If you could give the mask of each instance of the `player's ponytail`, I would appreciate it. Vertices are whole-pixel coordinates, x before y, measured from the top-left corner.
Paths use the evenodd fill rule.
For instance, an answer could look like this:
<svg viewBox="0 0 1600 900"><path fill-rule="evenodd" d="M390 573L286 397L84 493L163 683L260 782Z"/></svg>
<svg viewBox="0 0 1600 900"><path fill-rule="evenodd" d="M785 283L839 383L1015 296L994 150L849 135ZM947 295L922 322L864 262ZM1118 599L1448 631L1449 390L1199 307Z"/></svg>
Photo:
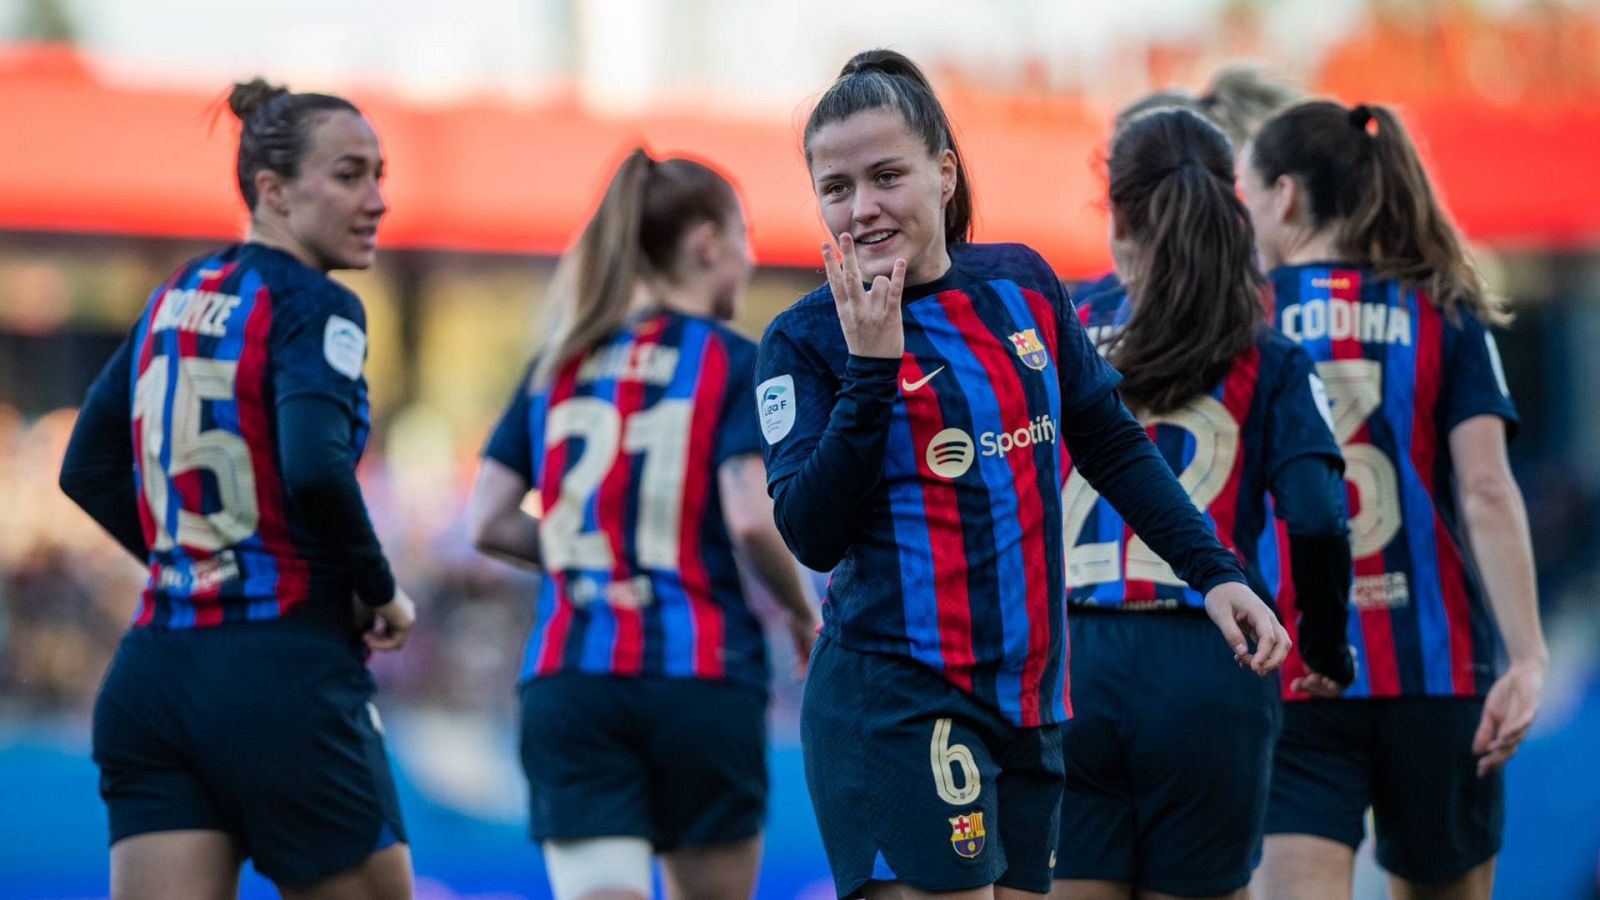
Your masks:
<svg viewBox="0 0 1600 900"><path fill-rule="evenodd" d="M1398 117L1385 107L1362 105L1350 108L1331 101L1314 101L1294 106L1265 123L1254 140L1252 158L1258 175L1269 185L1285 174L1299 179L1309 197L1312 226L1336 226L1340 251L1373 268L1382 276L1421 290L1441 310L1451 316L1464 309L1473 316L1495 323L1507 317L1490 299L1484 281L1465 250L1465 242L1435 194L1415 148Z"/></svg>
<svg viewBox="0 0 1600 900"><path fill-rule="evenodd" d="M1234 191L1232 159L1226 137L1203 117L1189 110L1163 108L1137 116L1123 125L1113 141L1108 165L1111 205L1134 248L1131 271L1123 273L1134 310L1125 327L1108 339L1107 358L1124 376L1120 389L1129 406L1143 413L1168 413L1216 386L1238 355L1248 349L1265 320L1264 281L1253 261L1253 233L1246 210Z"/></svg>
<svg viewBox="0 0 1600 900"><path fill-rule="evenodd" d="M679 244L692 227L706 221L727 223L738 206L732 183L707 165L681 157L656 161L641 148L634 148L616 170L599 205L577 241L558 266L550 291L556 322L535 371L535 383L543 384L566 363L591 349L617 330L634 307L637 287L644 278L674 279Z"/></svg>
<svg viewBox="0 0 1600 900"><path fill-rule="evenodd" d="M236 169L238 185L247 208L254 211L258 199L255 176L262 169L271 170L286 179L294 179L310 143L310 134L319 114L338 111L360 112L353 104L341 97L316 93L297 94L258 77L250 81L235 83L227 99L228 107L241 123Z"/></svg>
<svg viewBox="0 0 1600 900"><path fill-rule="evenodd" d="M891 107L900 111L911 133L920 138L931 156L950 150L956 159L956 182L953 196L944 207L944 233L947 247L971 240L973 212L971 184L949 120L928 79L916 64L902 53L884 49L873 49L856 54L842 69L838 77L818 101L807 120L803 133L803 144L808 165L811 161L811 141L818 129L864 111Z"/></svg>

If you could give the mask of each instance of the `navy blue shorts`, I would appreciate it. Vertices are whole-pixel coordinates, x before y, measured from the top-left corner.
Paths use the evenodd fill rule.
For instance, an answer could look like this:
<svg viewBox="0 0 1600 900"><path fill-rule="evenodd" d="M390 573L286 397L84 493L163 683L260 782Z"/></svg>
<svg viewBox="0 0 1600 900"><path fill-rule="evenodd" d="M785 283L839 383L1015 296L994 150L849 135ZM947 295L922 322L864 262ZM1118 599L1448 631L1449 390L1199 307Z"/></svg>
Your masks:
<svg viewBox="0 0 1600 900"><path fill-rule="evenodd" d="M899 881L925 892L955 891L995 884L1041 893L1050 889L1062 777L1061 726L1019 728L924 666L904 657L855 652L823 635L813 652L800 719L807 781L839 898L856 897L868 881Z"/></svg>
<svg viewBox="0 0 1600 900"><path fill-rule="evenodd" d="M124 637L104 681L94 711L93 754L100 771L100 790L109 811L111 843L145 833L192 829L225 831L264 876L281 885L306 886L357 866L376 851L406 839L377 711L371 702L376 687L355 638L317 623L293 620L233 623L205 629L175 631L134 628Z"/></svg>
<svg viewBox="0 0 1600 900"><path fill-rule="evenodd" d="M528 680L521 686L522 716L521 758L530 789L530 836L536 841L628 836L647 838L658 852L737 843L759 835L765 822L767 792L765 694L745 685L699 679L562 674Z"/></svg>
<svg viewBox="0 0 1600 900"><path fill-rule="evenodd" d="M1277 747L1266 832L1322 836L1356 849L1364 838L1366 809L1374 811L1377 862L1391 874L1422 885L1454 880L1499 854L1504 825L1504 783L1500 770L1480 779L1470 744L1483 711L1482 698L1419 697L1411 698L1296 701L1286 704L1284 729Z"/></svg>
<svg viewBox="0 0 1600 900"><path fill-rule="evenodd" d="M1279 680L1240 669L1213 624L1202 613L1125 612L1075 609L1070 612L1072 720L1064 727L1065 783L1056 878L1122 882L1177 896L1216 896L1244 887L1259 860L1271 769L1272 748L1283 718Z"/></svg>

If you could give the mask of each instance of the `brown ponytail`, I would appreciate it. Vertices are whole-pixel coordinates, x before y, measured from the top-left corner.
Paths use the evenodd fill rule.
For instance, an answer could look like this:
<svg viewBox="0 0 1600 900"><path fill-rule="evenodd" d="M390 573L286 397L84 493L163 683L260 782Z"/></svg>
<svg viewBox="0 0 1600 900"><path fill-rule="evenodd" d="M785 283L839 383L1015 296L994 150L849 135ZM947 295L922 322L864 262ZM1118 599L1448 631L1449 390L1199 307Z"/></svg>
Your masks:
<svg viewBox="0 0 1600 900"><path fill-rule="evenodd" d="M1483 278L1467 254L1461 235L1434 192L1414 146L1398 117L1386 107L1359 105L1351 109L1331 101L1314 101L1294 106L1264 124L1253 143L1253 165L1267 185L1287 174L1300 180L1308 194L1313 227L1337 221L1339 250L1388 278L1420 290L1443 312L1453 317L1461 310L1482 320L1500 324L1508 318L1489 297Z"/></svg>
<svg viewBox="0 0 1600 900"><path fill-rule="evenodd" d="M1249 348L1265 320L1264 281L1253 261L1254 239L1247 212L1234 191L1232 158L1226 137L1203 117L1186 109L1164 108L1138 115L1122 125L1112 143L1109 162L1110 200L1135 247L1135 261L1126 281L1134 309L1125 327L1108 339L1108 360L1125 375L1120 389L1130 408L1149 413L1168 413L1211 389L1223 378L1237 356Z"/></svg>
<svg viewBox="0 0 1600 900"><path fill-rule="evenodd" d="M556 308L556 324L535 371L535 384L547 384L553 373L575 357L585 353L615 332L630 312L636 286L646 276L672 277L679 243L690 228L704 221L727 222L739 204L731 183L707 165L688 159L653 160L642 148L634 148L616 170L599 205L577 241L558 266L551 291Z"/></svg>

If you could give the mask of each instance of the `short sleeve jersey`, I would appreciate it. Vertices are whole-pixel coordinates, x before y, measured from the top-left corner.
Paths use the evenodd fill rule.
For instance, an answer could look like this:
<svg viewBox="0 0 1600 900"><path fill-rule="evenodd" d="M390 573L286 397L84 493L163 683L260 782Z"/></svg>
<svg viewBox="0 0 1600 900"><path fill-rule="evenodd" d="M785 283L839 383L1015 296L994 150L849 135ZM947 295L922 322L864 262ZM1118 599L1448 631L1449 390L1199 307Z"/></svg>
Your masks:
<svg viewBox="0 0 1600 900"><path fill-rule="evenodd" d="M850 648L908 656L1024 727L1059 722L1068 717L1062 524L1063 422L1104 398L1120 379L1094 351L1060 281L1034 250L1018 245L957 245L949 272L931 284L907 288L902 307L905 340L882 477L861 503L859 535L833 574L824 603L824 633ZM825 285L778 316L762 341L755 401L760 405L770 483L789 477L808 459L827 425L849 356L831 292Z"/></svg>
<svg viewBox="0 0 1600 900"><path fill-rule="evenodd" d="M1306 352L1275 331L1264 328L1252 346L1237 357L1220 383L1177 410L1143 417L1147 433L1222 543L1239 558L1251 588L1261 597L1275 599L1280 607L1294 602L1286 525L1274 516L1268 485L1286 462L1301 456L1318 455L1339 460L1326 395ZM1204 608L1204 597L1186 584L1134 534L1112 506L1074 469L1068 479L1065 530L1070 547L1067 566L1069 601L1075 605L1135 609ZM1132 314L1125 290L1101 286L1078 309L1088 332L1104 350Z"/></svg>
<svg viewBox="0 0 1600 900"><path fill-rule="evenodd" d="M522 672L523 680L564 673L682 677L735 681L766 691L767 673L763 629L747 606L724 517L717 470L732 457L761 452L756 413L748 399L753 386L755 345L720 323L665 311L633 319L601 345L561 366L542 388L526 377L490 439L485 455L523 475L540 498L544 578Z"/></svg>
<svg viewBox="0 0 1600 900"><path fill-rule="evenodd" d="M1349 637L1357 658L1357 678L1346 697L1482 696L1493 679L1494 637L1478 574L1464 551L1447 435L1460 422L1479 415L1498 416L1514 427L1517 420L1492 334L1468 312L1447 317L1422 293L1353 265L1311 264L1281 267L1272 273L1277 328L1314 358L1331 400L1335 433L1347 462L1351 541L1355 567ZM1299 674L1304 664L1293 654L1284 669L1289 678Z"/></svg>
<svg viewBox="0 0 1600 900"><path fill-rule="evenodd" d="M282 251L249 242L188 262L152 294L130 338L129 405L141 523L149 550L149 578L134 625L176 629L211 626L230 621L275 619L312 605L346 616L353 588L343 560L318 546L291 503L282 481L277 443L276 404L293 397L315 395L337 404L349 417L352 443L359 457L371 426L365 377L366 329L363 306L352 292Z"/></svg>

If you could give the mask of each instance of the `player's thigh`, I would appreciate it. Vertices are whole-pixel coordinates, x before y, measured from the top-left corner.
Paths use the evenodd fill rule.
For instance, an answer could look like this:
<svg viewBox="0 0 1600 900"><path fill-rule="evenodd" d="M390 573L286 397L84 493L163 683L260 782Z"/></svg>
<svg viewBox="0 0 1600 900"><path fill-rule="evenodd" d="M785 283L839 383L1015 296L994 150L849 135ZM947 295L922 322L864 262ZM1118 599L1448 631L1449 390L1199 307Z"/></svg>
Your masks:
<svg viewBox="0 0 1600 900"><path fill-rule="evenodd" d="M997 900L1002 897L1012 900L1025 900L1022 896L1003 888L997 888L990 886L964 890L945 892L927 892L898 881L872 881L863 888L862 896L867 900ZM1035 895L1028 900L1037 900Z"/></svg>
<svg viewBox="0 0 1600 900"><path fill-rule="evenodd" d="M117 841L111 848L111 900L227 900L237 895L241 863L238 848L229 834L213 830L178 830L140 834Z"/></svg>
<svg viewBox="0 0 1600 900"><path fill-rule="evenodd" d="M1492 858L1459 877L1446 881L1427 884L1412 882L1402 878L1391 876L1390 881L1392 900L1489 900L1492 895L1494 882L1496 859Z"/></svg>
<svg viewBox="0 0 1600 900"><path fill-rule="evenodd" d="M1310 700L1284 703L1283 723L1272 758L1272 770L1264 832L1269 838L1274 835L1307 835L1341 843L1353 853L1365 836L1365 817L1373 796L1374 741L1371 700Z"/></svg>
<svg viewBox="0 0 1600 900"><path fill-rule="evenodd" d="M656 836L650 820L650 768L646 750L646 736L638 720L639 692L634 680L600 675L567 674L529 680L521 688L522 716L521 760L529 788L530 836L537 842L606 837L638 837L654 842Z"/></svg>
<svg viewBox="0 0 1600 900"><path fill-rule="evenodd" d="M1250 885L1251 897L1255 900L1351 900L1355 855L1354 848L1338 840L1302 834L1270 834L1265 837L1262 862L1255 872Z"/></svg>
<svg viewBox="0 0 1600 900"><path fill-rule="evenodd" d="M308 889L335 876L370 871L381 874L409 856L404 847L406 837L380 719L373 699L377 686L349 634L315 628L310 622L256 623L219 630L205 642L207 678L201 680L210 717L196 728L207 751L203 764L209 784L236 809L244 846L258 871L283 889Z"/></svg>
<svg viewBox="0 0 1600 900"><path fill-rule="evenodd" d="M395 844L370 855L359 865L303 887L278 886L284 900L409 900L413 895L412 861L406 844Z"/></svg>
<svg viewBox="0 0 1600 900"><path fill-rule="evenodd" d="M758 835L738 842L711 846L684 846L662 854L664 881L668 900L736 900L753 896L762 854L762 838Z"/></svg>
<svg viewBox="0 0 1600 900"><path fill-rule="evenodd" d="M1129 886L1136 874L1136 821L1125 736L1130 662L1141 658L1129 644L1130 633L1116 621L1127 616L1075 608L1067 618L1071 633L1071 687L1074 717L1062 726L1064 771L1055 880L1051 896L1094 898L1130 895Z"/></svg>
<svg viewBox="0 0 1600 900"><path fill-rule="evenodd" d="M1214 626L1201 615L1161 614L1121 616L1123 626L1139 638L1145 664L1129 675L1123 701L1129 773L1135 807L1137 872L1132 880L1143 891L1200 897L1225 896L1245 888L1260 856L1274 745L1279 733L1283 713L1278 678L1261 678L1239 667L1215 638Z"/></svg>
<svg viewBox="0 0 1600 900"><path fill-rule="evenodd" d="M568 840L547 840L542 845L546 872L554 900L648 900L652 889L652 869L653 847L647 839L640 837L599 837Z"/></svg>
<svg viewBox="0 0 1600 900"><path fill-rule="evenodd" d="M801 723L807 782L839 896L849 897L864 891L871 882L898 882L901 889L940 892L972 891L994 884L1006 869L1006 850L1000 844L997 826L999 768L991 748L1005 723L929 669L899 657L855 652L824 636L817 646L808 676Z"/></svg>
<svg viewBox="0 0 1600 900"><path fill-rule="evenodd" d="M741 684L682 678L640 679L645 751L649 768L650 817L657 850L664 853L685 847L715 847L745 843L760 834L765 820L768 786L766 759L766 693Z"/></svg>
<svg viewBox="0 0 1600 900"><path fill-rule="evenodd" d="M1379 748L1374 774L1374 813L1377 861L1388 873L1420 886L1455 883L1493 859L1500 851L1504 822L1504 782L1501 770L1479 778L1471 743L1482 712L1481 698L1400 698L1376 702L1376 725Z"/></svg>
<svg viewBox="0 0 1600 900"><path fill-rule="evenodd" d="M1063 726L1054 724L1030 728L1005 729L994 738L993 750L1000 769L996 782L998 797L998 817L990 832L997 831L1008 864L996 883L997 890L1007 888L1040 895L1049 892L1057 863L1064 777Z"/></svg>

